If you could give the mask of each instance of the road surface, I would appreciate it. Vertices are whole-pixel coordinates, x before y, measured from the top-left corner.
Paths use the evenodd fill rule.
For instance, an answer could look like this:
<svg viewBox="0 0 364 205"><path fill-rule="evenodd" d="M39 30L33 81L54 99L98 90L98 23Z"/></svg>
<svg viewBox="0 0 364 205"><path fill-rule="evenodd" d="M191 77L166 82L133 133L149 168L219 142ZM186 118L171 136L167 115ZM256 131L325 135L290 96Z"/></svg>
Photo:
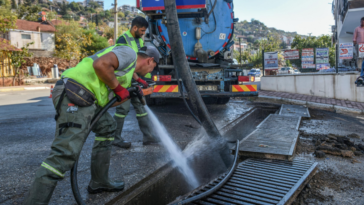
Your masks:
<svg viewBox="0 0 364 205"><path fill-rule="evenodd" d="M54 138L55 130L54 110L51 98L49 98L49 90L36 90L34 91L20 91L0 93L0 138L1 142L0 157L0 204L21 204L37 169L50 152L50 146ZM142 146L142 134L138 127L135 110L131 109L125 123L122 136L127 140L132 142L132 147L128 149L121 149L113 147L110 169L110 178L125 181L127 189L159 168L169 161L169 157L162 145ZM183 149L200 131L200 127L189 114L181 100L175 100L163 106L150 107L167 129L176 143ZM86 189L90 179L90 166L91 150L94 139L93 132L85 142L80 158L78 170L78 181L82 197L87 200L87 204L103 204L121 193L105 193L93 195L89 195ZM243 101L233 101L225 105L209 105L208 108L219 128L245 113L250 106ZM68 171L65 178L58 183L51 200L50 204L76 204L72 195ZM113 115L116 108L112 108L108 111Z"/></svg>

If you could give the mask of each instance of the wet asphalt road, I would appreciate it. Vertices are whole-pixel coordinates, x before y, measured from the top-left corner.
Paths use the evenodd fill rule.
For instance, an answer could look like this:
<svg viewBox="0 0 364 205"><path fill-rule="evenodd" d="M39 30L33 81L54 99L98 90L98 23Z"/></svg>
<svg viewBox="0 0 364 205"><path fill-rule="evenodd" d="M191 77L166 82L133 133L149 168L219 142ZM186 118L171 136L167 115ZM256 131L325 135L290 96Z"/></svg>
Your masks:
<svg viewBox="0 0 364 205"><path fill-rule="evenodd" d="M1 142L0 157L0 204L21 204L25 194L28 190L35 172L39 167L42 161L48 156L55 132L54 109L49 94L49 90L38 90L34 91L23 91L0 93L0 138ZM132 142L132 148L126 149L113 148L110 170L110 178L117 180L124 180L127 189L159 168L169 161L169 157L161 145L142 146L142 134L138 127L134 109L131 110L125 122L122 136L127 140ZM165 126L176 143L183 149L200 131L200 127L189 114L181 100L173 100L165 105L150 107ZM89 195L86 189L91 176L89 167L91 155L91 149L94 139L93 132L85 143L80 157L78 171L78 181L82 197L87 200L87 204L103 204L121 193L105 193L93 195ZM232 101L226 105L209 105L208 108L217 126L221 127L233 121L247 111L251 107L244 101ZM51 204L75 204L71 190L68 171L65 178L58 183L51 200ZM113 115L115 107L108 111Z"/></svg>

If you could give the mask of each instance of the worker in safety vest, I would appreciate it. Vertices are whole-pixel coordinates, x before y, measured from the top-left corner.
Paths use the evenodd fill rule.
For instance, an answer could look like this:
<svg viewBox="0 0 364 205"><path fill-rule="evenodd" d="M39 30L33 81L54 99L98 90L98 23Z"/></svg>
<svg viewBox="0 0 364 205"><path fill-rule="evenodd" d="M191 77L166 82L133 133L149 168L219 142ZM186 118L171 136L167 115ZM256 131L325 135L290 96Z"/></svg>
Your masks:
<svg viewBox="0 0 364 205"><path fill-rule="evenodd" d="M113 145L121 148L128 148L131 146L131 142L126 141L121 137L124 121L130 109L130 102L136 110L136 115L140 129L143 134L143 145L146 145L154 143L158 143L158 139L152 135L149 126L149 122L146 110L140 101L138 97L132 97L129 101L124 103L116 108L116 112L114 116L115 121L117 122L117 126L115 138ZM133 48L133 50L137 53L144 44L142 37L148 27L148 23L145 18L138 16L132 20L131 29L126 32L117 39L116 45L127 45ZM143 87L148 87L148 83L140 77L134 72L133 79L143 85ZM151 79L151 74L149 73L143 77Z"/></svg>
<svg viewBox="0 0 364 205"><path fill-rule="evenodd" d="M140 75L144 75L151 72L156 67L158 67L159 57L159 53L155 47L146 47L136 54L133 49L127 46L111 46L83 59L78 65L65 71L62 75L62 79L57 82L53 91L52 100L57 112L56 118L56 127L55 138L52 144L50 155L42 162L41 166L36 172L34 180L25 199L24 204L48 204L58 181L62 180L66 172L72 168L80 153L87 136L91 121L95 116L114 96L118 98L118 102L113 105L116 106L129 97L143 94L140 86L137 92L129 93L127 89L131 84L132 77L134 72ZM92 129L96 136L92 150L91 163L91 180L88 186L88 193L98 193L104 191L121 191L124 187L124 182L121 181L117 182L110 181L108 176L110 160L110 156L116 128L116 124L111 115L107 111L101 117Z"/></svg>

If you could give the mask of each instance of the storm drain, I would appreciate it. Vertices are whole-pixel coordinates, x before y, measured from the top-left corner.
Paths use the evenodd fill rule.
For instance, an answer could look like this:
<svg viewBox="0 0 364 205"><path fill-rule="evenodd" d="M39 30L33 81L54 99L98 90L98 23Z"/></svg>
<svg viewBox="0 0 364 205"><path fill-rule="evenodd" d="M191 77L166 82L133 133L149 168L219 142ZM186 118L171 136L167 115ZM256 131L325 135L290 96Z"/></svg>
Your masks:
<svg viewBox="0 0 364 205"><path fill-rule="evenodd" d="M224 205L237 204L241 205L256 204L262 205L269 204L291 204L303 188L316 172L317 167L317 163L296 159L291 162L275 160L253 159L248 159L238 165L230 179L219 189L207 197L190 204L215 205L215 204ZM219 183L225 175L223 175L208 184L197 189L189 194L185 195L184 199L189 198L207 191Z"/></svg>

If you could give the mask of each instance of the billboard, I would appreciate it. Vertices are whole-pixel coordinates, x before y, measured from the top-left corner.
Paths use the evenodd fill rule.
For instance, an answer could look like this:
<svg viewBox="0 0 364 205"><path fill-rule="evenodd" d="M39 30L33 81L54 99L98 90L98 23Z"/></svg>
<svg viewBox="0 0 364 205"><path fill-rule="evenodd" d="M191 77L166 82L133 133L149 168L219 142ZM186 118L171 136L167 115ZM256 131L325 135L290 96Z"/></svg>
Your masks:
<svg viewBox="0 0 364 205"><path fill-rule="evenodd" d="M264 55L264 66L265 70L276 69L278 69L278 52L265 52Z"/></svg>
<svg viewBox="0 0 364 205"><path fill-rule="evenodd" d="M164 4L164 0L143 0L140 2L137 0L137 7L140 6L142 11L148 11L165 10ZM176 3L177 9L191 9L202 8L206 8L206 0L176 0Z"/></svg>
<svg viewBox="0 0 364 205"><path fill-rule="evenodd" d="M302 66L300 67L305 68L316 68L316 65L314 64L302 64Z"/></svg>
<svg viewBox="0 0 364 205"><path fill-rule="evenodd" d="M364 58L364 44L359 44L359 58Z"/></svg>
<svg viewBox="0 0 364 205"><path fill-rule="evenodd" d="M330 64L316 64L316 70L325 70L330 68Z"/></svg>
<svg viewBox="0 0 364 205"><path fill-rule="evenodd" d="M316 48L316 64L325 64L329 63L329 48Z"/></svg>
<svg viewBox="0 0 364 205"><path fill-rule="evenodd" d="M304 68L316 68L316 67L314 63L314 49L312 48L305 48L307 49L302 49L302 55L301 59L302 63L301 67Z"/></svg>
<svg viewBox="0 0 364 205"><path fill-rule="evenodd" d="M340 55L340 59L352 59L353 57L353 43L340 43L339 48L340 52L339 57Z"/></svg>
<svg viewBox="0 0 364 205"><path fill-rule="evenodd" d="M299 50L286 50L288 51L284 51L284 56L286 60L292 60L299 59Z"/></svg>

